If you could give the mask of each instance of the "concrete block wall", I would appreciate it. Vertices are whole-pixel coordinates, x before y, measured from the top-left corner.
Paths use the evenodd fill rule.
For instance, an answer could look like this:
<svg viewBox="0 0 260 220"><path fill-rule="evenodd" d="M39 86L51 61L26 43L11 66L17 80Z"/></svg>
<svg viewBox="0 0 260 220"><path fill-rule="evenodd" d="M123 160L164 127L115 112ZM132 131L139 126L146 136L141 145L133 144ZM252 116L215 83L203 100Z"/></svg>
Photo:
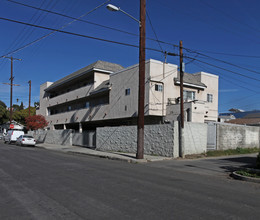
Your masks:
<svg viewBox="0 0 260 220"><path fill-rule="evenodd" d="M236 125L224 123L218 123L217 126L217 150L223 150L241 148L250 148L259 147L260 137L260 128L252 126Z"/></svg>
<svg viewBox="0 0 260 220"><path fill-rule="evenodd" d="M184 155L188 155L205 153L207 149L207 124L203 123L197 123L189 122L185 122L184 127L184 147L183 151Z"/></svg>
<svg viewBox="0 0 260 220"><path fill-rule="evenodd" d="M71 146L72 144L72 131L74 130L49 130L45 131L43 130L40 130L36 131L29 131L28 133L34 137L36 139L37 143L46 143L51 144L64 145Z"/></svg>
<svg viewBox="0 0 260 220"><path fill-rule="evenodd" d="M137 126L122 126L120 127L107 127L97 128L96 139L96 149L102 151L118 151L132 153L136 153L137 147ZM146 125L144 129L144 153L148 155L155 155L171 157L178 157L176 149L174 151L174 146L176 146L176 139L178 138L175 127L178 124L164 124L162 125Z"/></svg>

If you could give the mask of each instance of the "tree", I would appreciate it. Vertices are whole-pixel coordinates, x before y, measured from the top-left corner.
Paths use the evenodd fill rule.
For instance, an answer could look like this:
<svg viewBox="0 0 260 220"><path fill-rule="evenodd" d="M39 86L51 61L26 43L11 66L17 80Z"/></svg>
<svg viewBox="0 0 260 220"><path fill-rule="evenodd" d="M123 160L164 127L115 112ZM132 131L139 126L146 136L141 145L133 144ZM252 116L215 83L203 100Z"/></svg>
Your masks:
<svg viewBox="0 0 260 220"><path fill-rule="evenodd" d="M3 101L0 100L0 106L4 107L6 109L7 106L6 105Z"/></svg>
<svg viewBox="0 0 260 220"><path fill-rule="evenodd" d="M0 124L2 124L6 123L9 119L9 111L4 107L0 104Z"/></svg>
<svg viewBox="0 0 260 220"><path fill-rule="evenodd" d="M45 118L44 116L40 115L32 115L34 116L30 116L25 119L26 121L26 128L29 130L33 130L42 129L48 125L48 123Z"/></svg>
<svg viewBox="0 0 260 220"><path fill-rule="evenodd" d="M20 110L20 106L16 104L13 104L13 112L19 111Z"/></svg>
<svg viewBox="0 0 260 220"><path fill-rule="evenodd" d="M14 120L24 125L26 124L25 120L27 116L28 118L29 114L29 109L27 108L28 109L24 109L19 111L15 111L13 115L13 120ZM33 107L31 107L31 111L30 109L31 115L35 115L36 113L36 109Z"/></svg>
<svg viewBox="0 0 260 220"><path fill-rule="evenodd" d="M20 110L23 110L24 108L23 102L21 102L20 106Z"/></svg>

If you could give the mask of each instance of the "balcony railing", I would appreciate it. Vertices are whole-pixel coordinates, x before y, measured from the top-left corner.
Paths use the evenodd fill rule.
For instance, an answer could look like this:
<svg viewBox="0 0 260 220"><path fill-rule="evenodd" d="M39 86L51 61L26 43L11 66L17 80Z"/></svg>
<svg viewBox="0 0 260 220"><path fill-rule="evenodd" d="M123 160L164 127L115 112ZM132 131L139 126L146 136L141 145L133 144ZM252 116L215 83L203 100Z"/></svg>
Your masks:
<svg viewBox="0 0 260 220"><path fill-rule="evenodd" d="M93 90L94 86L94 84L91 84L86 86L63 94L49 99L49 105L48 107L57 105L65 103L71 101L86 97L87 97L92 90Z"/></svg>
<svg viewBox="0 0 260 220"><path fill-rule="evenodd" d="M109 104L104 104L106 105L100 105L93 107L89 108L85 108L77 110L73 110L68 112L61 113L48 116L47 117L47 121L48 119L50 125L53 124L61 124L74 123L90 121L95 120L99 120L106 119L107 112L109 109Z"/></svg>

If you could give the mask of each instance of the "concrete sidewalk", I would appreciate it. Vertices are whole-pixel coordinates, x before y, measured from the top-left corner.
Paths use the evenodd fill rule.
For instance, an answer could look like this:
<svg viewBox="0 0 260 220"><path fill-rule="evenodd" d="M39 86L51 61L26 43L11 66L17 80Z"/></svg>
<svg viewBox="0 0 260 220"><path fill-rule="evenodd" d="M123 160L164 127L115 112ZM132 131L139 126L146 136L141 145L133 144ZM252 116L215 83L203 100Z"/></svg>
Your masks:
<svg viewBox="0 0 260 220"><path fill-rule="evenodd" d="M75 154L81 154L85 155L92 156L114 160L118 160L127 162L132 163L143 163L159 161L168 160L174 159L173 158L157 156L144 155L144 159L137 159L135 158L135 154L130 153L114 152L106 152L98 151L96 150L83 147L74 146L54 145L56 144L39 143L41 144L36 144L36 147L43 148L48 150L52 150L60 152Z"/></svg>

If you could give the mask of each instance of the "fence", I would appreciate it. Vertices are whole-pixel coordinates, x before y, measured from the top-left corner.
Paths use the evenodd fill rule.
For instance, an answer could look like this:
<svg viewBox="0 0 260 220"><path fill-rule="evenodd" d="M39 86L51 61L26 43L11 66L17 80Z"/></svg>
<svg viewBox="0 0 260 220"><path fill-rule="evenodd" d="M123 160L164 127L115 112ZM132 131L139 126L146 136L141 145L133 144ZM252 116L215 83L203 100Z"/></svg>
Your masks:
<svg viewBox="0 0 260 220"><path fill-rule="evenodd" d="M183 136L183 147L182 151L184 155L205 153L208 150L216 149L217 150L234 149L238 147L243 148L251 148L260 146L260 127L236 125L221 123L217 123L209 124L201 123L185 122ZM93 148L102 151L119 151L123 152L136 153L137 147L137 130L136 126L122 126L118 127L101 127L94 131L85 131L82 133L76 133L72 130L54 130L31 132L38 142L43 142L51 144L66 145L74 145ZM151 125L146 125L144 129L144 153L150 155L156 155L170 157L179 157L179 127L177 121L171 124Z"/></svg>

